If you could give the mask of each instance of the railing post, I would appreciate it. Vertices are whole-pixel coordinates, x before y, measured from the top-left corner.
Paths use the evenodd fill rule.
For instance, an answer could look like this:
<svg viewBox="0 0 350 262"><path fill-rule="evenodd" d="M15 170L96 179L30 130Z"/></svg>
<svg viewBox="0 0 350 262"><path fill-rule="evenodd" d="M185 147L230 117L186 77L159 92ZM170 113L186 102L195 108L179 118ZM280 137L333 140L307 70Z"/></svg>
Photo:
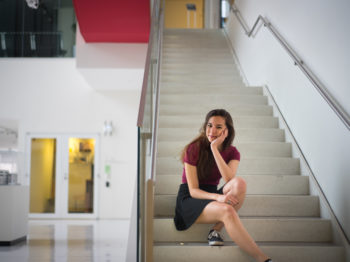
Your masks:
<svg viewBox="0 0 350 262"><path fill-rule="evenodd" d="M154 182L152 179L148 179L146 183L146 199L145 197L146 203L145 202L146 207L146 211L145 209L146 214L145 225L145 246L146 250L145 254L146 262L153 262L153 228L154 206Z"/></svg>

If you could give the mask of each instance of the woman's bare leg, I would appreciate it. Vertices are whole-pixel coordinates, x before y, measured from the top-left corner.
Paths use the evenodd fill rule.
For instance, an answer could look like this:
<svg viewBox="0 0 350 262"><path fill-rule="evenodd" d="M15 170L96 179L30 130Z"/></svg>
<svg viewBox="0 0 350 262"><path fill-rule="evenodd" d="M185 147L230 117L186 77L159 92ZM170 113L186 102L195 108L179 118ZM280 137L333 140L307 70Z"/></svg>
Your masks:
<svg viewBox="0 0 350 262"><path fill-rule="evenodd" d="M238 204L234 206L234 208L237 212L240 209L243 204L246 194L246 188L247 188L245 180L239 177L235 177L226 184L223 189L223 193L226 195L227 194L231 194L235 196L238 200L239 202ZM219 231L221 230L223 226L223 222L219 222L214 225L212 229Z"/></svg>
<svg viewBox="0 0 350 262"><path fill-rule="evenodd" d="M226 230L233 241L241 248L246 252L257 260L257 261L262 262L268 259L268 256L262 252L260 248L259 248L246 230L241 222L239 217L235 209L231 206L227 204L214 201L206 206L203 210L201 214L196 221L196 223L201 223L208 224L212 223L221 222L225 225Z"/></svg>

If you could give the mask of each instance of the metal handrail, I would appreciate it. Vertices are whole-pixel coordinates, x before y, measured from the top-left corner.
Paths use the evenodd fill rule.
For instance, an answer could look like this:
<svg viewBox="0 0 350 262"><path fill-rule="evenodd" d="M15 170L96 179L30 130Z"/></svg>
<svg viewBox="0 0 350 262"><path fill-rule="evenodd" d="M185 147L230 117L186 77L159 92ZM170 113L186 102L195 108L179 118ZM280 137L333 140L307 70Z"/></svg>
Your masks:
<svg viewBox="0 0 350 262"><path fill-rule="evenodd" d="M294 61L294 64L297 65L310 81L316 89L325 100L340 119L344 124L350 132L350 117L340 104L336 101L326 88L316 76L307 67L304 62L288 44L267 19L260 15L259 15L250 31L249 29L235 4L233 4L230 9L235 15L245 32L248 37L251 37L256 28L260 21L262 21L263 25L269 29L269 30L287 52Z"/></svg>
<svg viewBox="0 0 350 262"><path fill-rule="evenodd" d="M137 125L139 141L138 146L139 157L138 166L138 197L137 208L139 221L137 225L137 234L138 238L137 243L137 261L153 261L153 229L154 197L155 172L157 145L158 112L159 96L159 87L161 55L163 24L164 17L163 13L164 1L162 7L159 0L155 0L153 6L151 30L149 40L143 80L139 109ZM146 148L149 140L151 144L151 158L147 158ZM150 112L145 112L146 104L150 106ZM149 162L151 169L147 169L150 173L146 171L146 167ZM143 119L149 116L149 119Z"/></svg>
<svg viewBox="0 0 350 262"><path fill-rule="evenodd" d="M157 10L158 12L157 4L160 2L156 0L155 5L157 5L153 7L151 22L152 21L151 27L151 31L149 37L147 52L144 72L143 81L140 100L138 116L137 125L139 127L141 127L143 123L145 105L146 103L146 98L148 83L148 78L150 70L150 63L153 46L153 37L155 32L155 28L156 28L154 25L158 19L157 18Z"/></svg>
<svg viewBox="0 0 350 262"><path fill-rule="evenodd" d="M155 182L155 178L156 154L157 145L158 115L159 95L160 90L159 87L160 72L161 60L162 40L162 33L158 33L158 55L157 73L156 88L155 92L157 92L156 96L155 107L155 114L153 124L153 131L152 152L152 156L151 175L151 180ZM163 32L164 20L164 14L163 10L161 10L159 22L159 32Z"/></svg>

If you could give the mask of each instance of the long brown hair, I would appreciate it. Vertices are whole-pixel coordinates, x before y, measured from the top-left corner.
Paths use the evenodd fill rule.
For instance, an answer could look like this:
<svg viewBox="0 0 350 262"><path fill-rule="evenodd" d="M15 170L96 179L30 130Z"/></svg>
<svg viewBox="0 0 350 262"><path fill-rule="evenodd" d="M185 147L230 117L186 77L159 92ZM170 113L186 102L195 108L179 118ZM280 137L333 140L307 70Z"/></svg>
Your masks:
<svg viewBox="0 0 350 262"><path fill-rule="evenodd" d="M233 141L235 136L235 132L231 115L227 111L223 109L214 109L209 112L206 116L205 121L202 126L200 130L200 134L188 144L185 147L182 152L181 157L182 162L184 162L184 158L187 150L190 145L193 144L198 147L199 151L199 155L197 167L197 173L199 181L204 180L209 176L212 170L214 162L214 158L210 147L210 143L206 136L206 128L210 118L214 116L220 116L224 118L225 122L228 132L228 134L224 141L222 145L222 152L226 149L231 145Z"/></svg>

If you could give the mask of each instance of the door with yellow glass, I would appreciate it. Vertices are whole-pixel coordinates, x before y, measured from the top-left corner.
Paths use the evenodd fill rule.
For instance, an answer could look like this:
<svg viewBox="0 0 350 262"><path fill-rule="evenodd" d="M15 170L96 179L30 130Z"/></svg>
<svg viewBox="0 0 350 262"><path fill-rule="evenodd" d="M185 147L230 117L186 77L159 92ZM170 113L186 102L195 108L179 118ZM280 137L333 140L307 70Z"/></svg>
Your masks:
<svg viewBox="0 0 350 262"><path fill-rule="evenodd" d="M97 177L96 172L98 164L97 161L98 135L56 135L28 134L27 141L28 155L28 182L30 186L30 217L35 218L93 218L97 216Z"/></svg>
<svg viewBox="0 0 350 262"><path fill-rule="evenodd" d="M177 28L196 29L200 29L204 27L204 7L203 0L165 0L165 9L164 20L165 28Z"/></svg>

